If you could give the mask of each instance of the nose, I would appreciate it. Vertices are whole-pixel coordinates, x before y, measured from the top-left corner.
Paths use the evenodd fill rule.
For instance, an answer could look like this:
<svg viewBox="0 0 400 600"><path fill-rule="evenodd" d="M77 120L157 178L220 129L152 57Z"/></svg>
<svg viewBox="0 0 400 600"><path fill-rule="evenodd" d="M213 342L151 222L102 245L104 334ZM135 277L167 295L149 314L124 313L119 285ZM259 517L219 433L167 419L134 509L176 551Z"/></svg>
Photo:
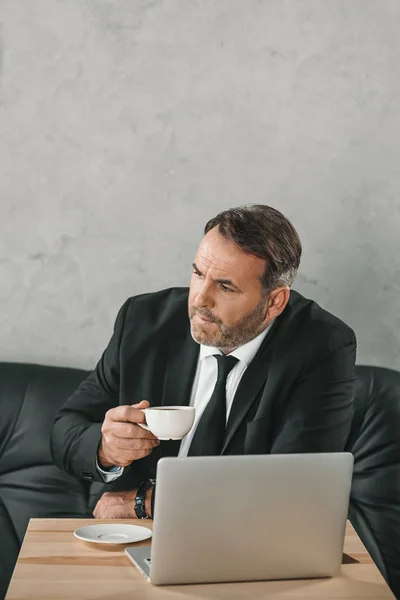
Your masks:
<svg viewBox="0 0 400 600"><path fill-rule="evenodd" d="M204 281L203 283L194 296L193 305L196 308L211 308L214 306L214 302L210 288Z"/></svg>

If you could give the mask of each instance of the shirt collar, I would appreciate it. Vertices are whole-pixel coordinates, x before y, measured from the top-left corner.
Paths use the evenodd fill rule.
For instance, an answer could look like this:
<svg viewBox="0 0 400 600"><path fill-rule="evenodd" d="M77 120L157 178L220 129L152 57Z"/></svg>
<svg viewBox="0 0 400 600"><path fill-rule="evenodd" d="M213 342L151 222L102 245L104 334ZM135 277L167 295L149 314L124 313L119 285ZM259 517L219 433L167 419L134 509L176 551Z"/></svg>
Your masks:
<svg viewBox="0 0 400 600"><path fill-rule="evenodd" d="M239 361L243 361L248 366L254 358L267 334L271 327L272 323L265 329L258 336L234 350L230 355L236 357ZM200 360L213 355L218 354L222 355L221 350L215 347L210 346L200 345Z"/></svg>

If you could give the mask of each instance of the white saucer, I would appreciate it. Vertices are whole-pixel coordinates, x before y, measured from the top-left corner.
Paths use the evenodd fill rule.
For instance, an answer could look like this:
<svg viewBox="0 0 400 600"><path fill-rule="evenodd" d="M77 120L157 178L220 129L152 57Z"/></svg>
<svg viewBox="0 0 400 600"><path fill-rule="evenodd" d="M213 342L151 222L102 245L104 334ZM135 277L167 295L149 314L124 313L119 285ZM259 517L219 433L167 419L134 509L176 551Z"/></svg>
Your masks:
<svg viewBox="0 0 400 600"><path fill-rule="evenodd" d="M152 530L146 527L136 525L124 524L96 524L78 528L74 532L75 537L87 542L109 544L124 544L142 541L151 537L152 535Z"/></svg>

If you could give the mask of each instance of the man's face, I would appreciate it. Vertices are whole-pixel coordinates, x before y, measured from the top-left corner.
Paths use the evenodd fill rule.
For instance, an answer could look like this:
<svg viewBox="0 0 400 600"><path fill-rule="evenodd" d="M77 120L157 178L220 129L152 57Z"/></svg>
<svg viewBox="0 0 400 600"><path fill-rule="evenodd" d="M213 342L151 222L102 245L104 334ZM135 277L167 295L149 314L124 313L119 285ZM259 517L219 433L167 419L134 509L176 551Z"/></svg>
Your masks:
<svg viewBox="0 0 400 600"><path fill-rule="evenodd" d="M267 308L267 299L262 293L260 279L265 267L265 260L243 253L234 243L223 238L216 227L209 231L202 240L195 258L189 293L189 316L191 323L191 334L196 342L206 345L218 347L226 353L253 339L269 324L266 316Z"/></svg>

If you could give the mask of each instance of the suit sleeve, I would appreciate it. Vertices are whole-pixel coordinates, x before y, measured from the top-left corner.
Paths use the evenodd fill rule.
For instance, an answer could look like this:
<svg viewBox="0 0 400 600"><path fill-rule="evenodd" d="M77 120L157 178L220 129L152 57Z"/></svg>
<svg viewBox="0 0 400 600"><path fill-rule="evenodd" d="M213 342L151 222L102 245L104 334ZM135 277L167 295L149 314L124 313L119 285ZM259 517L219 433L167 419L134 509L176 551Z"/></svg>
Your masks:
<svg viewBox="0 0 400 600"><path fill-rule="evenodd" d="M120 370L119 351L129 300L122 307L118 314L111 339L96 367L61 408L54 421L50 442L53 458L56 465L76 478L99 481L103 481L96 468L97 449L101 438L101 428L107 411L119 405Z"/></svg>
<svg viewBox="0 0 400 600"><path fill-rule="evenodd" d="M356 339L352 329L339 327L325 339L324 346L313 358L300 377L291 394L279 421L277 433L271 449L271 453L301 453L338 452L343 451L350 429L353 412L353 399L355 379Z"/></svg>

